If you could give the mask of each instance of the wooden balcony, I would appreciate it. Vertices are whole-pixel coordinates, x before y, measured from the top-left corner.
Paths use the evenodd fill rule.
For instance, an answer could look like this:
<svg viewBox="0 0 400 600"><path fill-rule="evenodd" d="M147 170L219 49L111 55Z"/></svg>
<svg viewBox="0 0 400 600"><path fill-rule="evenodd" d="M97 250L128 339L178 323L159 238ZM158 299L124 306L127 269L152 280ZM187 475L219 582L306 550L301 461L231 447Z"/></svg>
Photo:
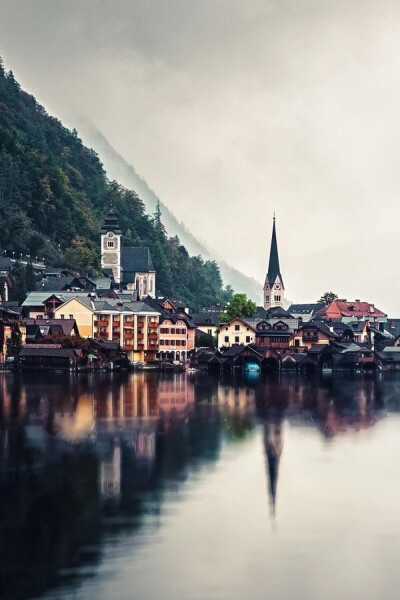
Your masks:
<svg viewBox="0 0 400 600"><path fill-rule="evenodd" d="M137 326L138 324L138 328L143 328L145 324L144 321L138 321Z"/></svg>
<svg viewBox="0 0 400 600"><path fill-rule="evenodd" d="M138 333L137 335L137 339L140 340L144 340L144 334L142 333Z"/></svg>
<svg viewBox="0 0 400 600"><path fill-rule="evenodd" d="M123 346L123 350L125 351L129 351L133 350L133 344L124 344Z"/></svg>
<svg viewBox="0 0 400 600"><path fill-rule="evenodd" d="M157 329L159 324L157 322L153 323L154 322L148 322L147 325L149 329Z"/></svg>
<svg viewBox="0 0 400 600"><path fill-rule="evenodd" d="M119 325L118 327L114 327L114 325L112 329L114 335L114 333L118 333L118 334L120 333L120 329Z"/></svg>
<svg viewBox="0 0 400 600"><path fill-rule="evenodd" d="M108 337L108 333L106 332L100 331L102 332L95 332L94 337L98 339L100 338L105 339L109 338Z"/></svg>
<svg viewBox="0 0 400 600"><path fill-rule="evenodd" d="M144 345L143 343L139 343L137 346L137 348L139 351L144 350Z"/></svg>
<svg viewBox="0 0 400 600"><path fill-rule="evenodd" d="M94 326L97 327L107 327L108 325L108 321L106 320L95 320L94 322Z"/></svg>
<svg viewBox="0 0 400 600"><path fill-rule="evenodd" d="M134 328L134 321L132 320L124 320L123 323L123 327L130 328Z"/></svg>
<svg viewBox="0 0 400 600"><path fill-rule="evenodd" d="M156 340L157 342L158 338L158 334L155 332L151 332L149 333L148 334L148 339L151 340Z"/></svg>
<svg viewBox="0 0 400 600"><path fill-rule="evenodd" d="M124 332L123 337L124 340L131 340L135 337L134 336L133 332Z"/></svg>

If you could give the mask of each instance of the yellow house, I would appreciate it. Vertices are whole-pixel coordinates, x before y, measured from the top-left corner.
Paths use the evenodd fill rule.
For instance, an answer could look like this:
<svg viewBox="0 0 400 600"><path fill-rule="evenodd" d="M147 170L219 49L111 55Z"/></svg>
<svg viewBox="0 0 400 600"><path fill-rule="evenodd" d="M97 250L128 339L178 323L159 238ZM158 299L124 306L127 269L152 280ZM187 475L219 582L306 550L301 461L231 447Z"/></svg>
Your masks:
<svg viewBox="0 0 400 600"><path fill-rule="evenodd" d="M254 344L256 331L250 324L238 317L237 317L228 322L221 324L218 331L218 348L226 347L230 347L235 344L245 345Z"/></svg>
<svg viewBox="0 0 400 600"><path fill-rule="evenodd" d="M54 318L59 319L75 319L81 337L87 338L93 336L93 327L94 317L93 319L94 312L91 298L72 298L54 310Z"/></svg>

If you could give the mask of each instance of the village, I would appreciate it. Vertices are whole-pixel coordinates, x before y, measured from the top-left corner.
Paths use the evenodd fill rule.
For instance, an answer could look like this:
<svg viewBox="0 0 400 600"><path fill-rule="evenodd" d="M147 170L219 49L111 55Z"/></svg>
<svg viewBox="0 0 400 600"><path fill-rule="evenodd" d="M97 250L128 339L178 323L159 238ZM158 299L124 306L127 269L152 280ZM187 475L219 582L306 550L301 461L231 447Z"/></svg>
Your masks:
<svg viewBox="0 0 400 600"><path fill-rule="evenodd" d="M131 368L160 368L220 370L323 372L338 370L400 370L400 318L391 318L370 302L332 297L325 302L291 304L285 308L285 287L280 268L275 218L273 224L268 268L263 291L264 305L256 307L251 316L238 315L228 320L223 319L227 306L204 307L200 312L194 312L177 298L156 296L156 275L149 247L124 247L117 214L111 208L104 218L100 236L102 276L71 275L60 269L47 267L38 260L31 263L38 281L35 290L28 292L22 303L9 300L11 273L17 258L3 255L0 259L0 362L2 368L89 370Z"/></svg>

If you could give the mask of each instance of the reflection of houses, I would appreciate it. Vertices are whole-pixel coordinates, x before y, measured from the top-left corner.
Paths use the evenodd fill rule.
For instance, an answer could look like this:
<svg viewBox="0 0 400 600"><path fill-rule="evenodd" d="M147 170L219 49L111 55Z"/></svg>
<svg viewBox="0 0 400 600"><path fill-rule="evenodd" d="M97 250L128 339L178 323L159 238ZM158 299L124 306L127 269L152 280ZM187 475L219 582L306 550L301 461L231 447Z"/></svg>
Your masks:
<svg viewBox="0 0 400 600"><path fill-rule="evenodd" d="M103 446L101 456L100 479L100 491L102 499L106 502L119 500L121 495L121 448L118 440L110 438Z"/></svg>
<svg viewBox="0 0 400 600"><path fill-rule="evenodd" d="M189 406L194 406L194 386L193 382L189 380L186 374L178 376L174 374L170 377L163 379L158 382L157 393L157 397L161 415L175 412L180 413L185 412Z"/></svg>
<svg viewBox="0 0 400 600"><path fill-rule="evenodd" d="M279 466L283 445L283 429L282 414L278 413L269 416L264 424L264 444L266 455L268 470L270 500L272 512L275 513Z"/></svg>
<svg viewBox="0 0 400 600"><path fill-rule="evenodd" d="M387 346L381 351L376 352L377 365L381 370L390 371L400 371L400 346Z"/></svg>

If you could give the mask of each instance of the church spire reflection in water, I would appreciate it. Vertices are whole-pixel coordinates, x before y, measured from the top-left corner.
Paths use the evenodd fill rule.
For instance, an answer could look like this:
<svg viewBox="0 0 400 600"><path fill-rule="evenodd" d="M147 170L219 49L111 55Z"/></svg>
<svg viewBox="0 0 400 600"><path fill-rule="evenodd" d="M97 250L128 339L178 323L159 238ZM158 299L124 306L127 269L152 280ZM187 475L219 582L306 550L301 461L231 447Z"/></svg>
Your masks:
<svg viewBox="0 0 400 600"><path fill-rule="evenodd" d="M272 515L275 515L276 508L277 488L279 470L279 466L283 445L283 421L281 413L274 412L274 413L267 416L267 419L264 424L264 444L267 462L267 470L269 490L271 511Z"/></svg>

